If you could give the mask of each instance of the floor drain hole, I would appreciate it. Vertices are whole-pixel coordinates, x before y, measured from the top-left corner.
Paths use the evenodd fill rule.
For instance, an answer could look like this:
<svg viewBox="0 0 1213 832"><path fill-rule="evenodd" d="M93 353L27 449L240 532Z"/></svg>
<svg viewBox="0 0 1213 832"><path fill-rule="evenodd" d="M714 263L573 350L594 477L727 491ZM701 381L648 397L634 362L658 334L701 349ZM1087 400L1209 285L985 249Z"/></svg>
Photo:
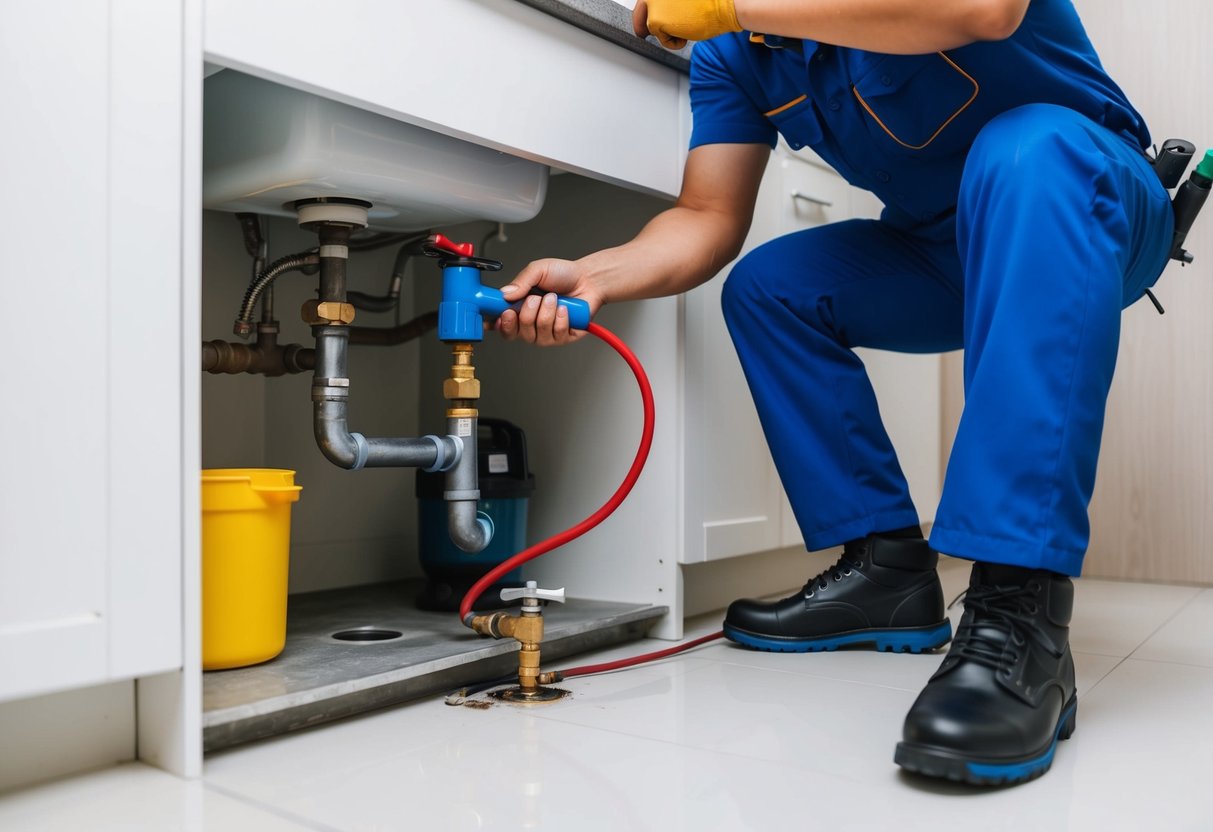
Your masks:
<svg viewBox="0 0 1213 832"><path fill-rule="evenodd" d="M373 642L393 640L403 637L403 633L395 630L372 628L358 628L333 633L332 638L340 641L359 642Z"/></svg>

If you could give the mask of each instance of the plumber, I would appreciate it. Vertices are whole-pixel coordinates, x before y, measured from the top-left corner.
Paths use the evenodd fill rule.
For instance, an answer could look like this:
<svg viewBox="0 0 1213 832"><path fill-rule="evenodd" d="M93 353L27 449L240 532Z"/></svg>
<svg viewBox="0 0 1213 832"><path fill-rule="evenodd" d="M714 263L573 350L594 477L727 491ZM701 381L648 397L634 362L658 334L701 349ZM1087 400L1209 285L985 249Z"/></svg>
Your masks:
<svg viewBox="0 0 1213 832"><path fill-rule="evenodd" d="M673 49L695 40L690 69L693 128L680 198L628 243L578 259L531 262L504 290L517 300L534 287L585 299L595 311L605 303L678 294L709 280L738 254L750 224L762 173L778 133L794 149L809 147L851 184L874 193L885 205L879 220L851 220L792 233L761 245L733 266L723 290L724 314L778 469L809 550L843 545L841 558L791 597L771 603L740 599L729 607L723 627L733 642L761 650L809 652L853 644L913 653L952 644L909 712L894 762L910 771L988 786L1026 780L1048 771L1057 741L1069 737L1075 725L1075 676L1068 636L1073 594L1089 539L1088 509L1123 310L1155 283L1167 259L1173 221L1168 197L1143 152L1151 140L1142 117L1103 68L1069 0L640 0L633 27ZM921 353L964 349L965 406L928 543L855 346ZM567 316L549 294L499 318L500 334L547 346L571 342ZM962 619L952 637L936 570L937 551L974 561Z"/></svg>

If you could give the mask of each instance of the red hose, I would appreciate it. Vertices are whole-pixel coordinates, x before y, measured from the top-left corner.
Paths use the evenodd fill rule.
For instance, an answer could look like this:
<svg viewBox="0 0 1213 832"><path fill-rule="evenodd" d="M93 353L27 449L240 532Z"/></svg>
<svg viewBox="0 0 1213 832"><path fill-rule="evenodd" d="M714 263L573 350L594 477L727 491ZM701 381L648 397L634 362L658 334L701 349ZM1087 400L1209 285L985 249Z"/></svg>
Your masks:
<svg viewBox="0 0 1213 832"><path fill-rule="evenodd" d="M713 633L676 646L623 659L591 665L587 665L556 671L559 680L579 676L621 669L656 660L685 651L700 645L723 637L723 631L718 631Z"/></svg>
<svg viewBox="0 0 1213 832"><path fill-rule="evenodd" d="M654 428L655 412L652 390L645 371L635 355L617 335L592 322L587 330L614 348L629 365L640 387L644 411L644 425L640 445L628 473L614 494L599 509L576 525L520 552L495 567L474 584L462 599L459 611L460 620L469 627L472 607L482 593L504 575L531 560L579 537L599 524L615 510L628 495L644 467L652 442Z"/></svg>

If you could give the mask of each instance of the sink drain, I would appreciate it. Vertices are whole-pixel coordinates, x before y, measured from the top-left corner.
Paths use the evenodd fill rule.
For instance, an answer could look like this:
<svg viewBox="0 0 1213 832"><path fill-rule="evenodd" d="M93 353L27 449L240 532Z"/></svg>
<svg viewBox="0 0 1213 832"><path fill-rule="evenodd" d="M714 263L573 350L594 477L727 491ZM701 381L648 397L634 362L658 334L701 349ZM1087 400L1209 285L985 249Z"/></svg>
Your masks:
<svg viewBox="0 0 1213 832"><path fill-rule="evenodd" d="M346 642L381 642L394 640L404 637L401 631L371 627L363 627L340 631L332 634L331 639Z"/></svg>

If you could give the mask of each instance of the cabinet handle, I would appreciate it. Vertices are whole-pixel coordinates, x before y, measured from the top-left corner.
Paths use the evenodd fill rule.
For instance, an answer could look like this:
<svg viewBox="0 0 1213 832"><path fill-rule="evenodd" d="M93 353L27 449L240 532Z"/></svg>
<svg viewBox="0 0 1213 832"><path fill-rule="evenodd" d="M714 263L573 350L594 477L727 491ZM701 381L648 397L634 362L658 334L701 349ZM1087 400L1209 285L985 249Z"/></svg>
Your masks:
<svg viewBox="0 0 1213 832"><path fill-rule="evenodd" d="M793 201L802 201L823 207L833 207L832 201L825 200L808 195L796 190L791 193L791 197Z"/></svg>

